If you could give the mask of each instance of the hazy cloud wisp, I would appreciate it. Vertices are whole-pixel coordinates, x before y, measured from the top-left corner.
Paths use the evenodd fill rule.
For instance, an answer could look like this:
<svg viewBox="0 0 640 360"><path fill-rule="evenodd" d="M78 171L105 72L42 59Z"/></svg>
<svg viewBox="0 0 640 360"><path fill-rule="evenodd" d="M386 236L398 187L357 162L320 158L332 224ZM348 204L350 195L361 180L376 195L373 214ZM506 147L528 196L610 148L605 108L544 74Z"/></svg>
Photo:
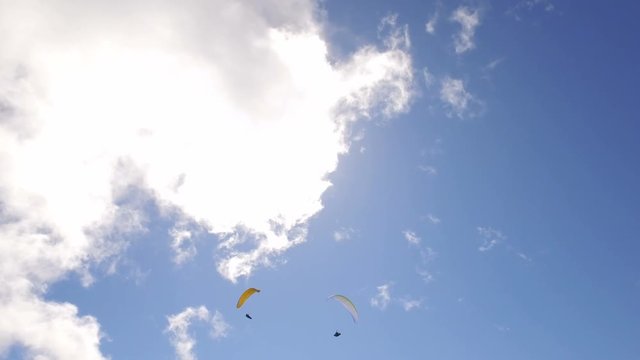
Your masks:
<svg viewBox="0 0 640 360"><path fill-rule="evenodd" d="M448 110L447 114L449 117L456 116L462 118L468 115L474 115L473 107L478 105L479 103L465 88L464 82L460 79L451 78L447 76L442 79L440 91L440 99Z"/></svg>
<svg viewBox="0 0 640 360"><path fill-rule="evenodd" d="M391 301L391 297L390 292L391 283L387 283L377 287L377 294L369 300L372 307L379 308L377 309L383 310L387 308Z"/></svg>
<svg viewBox="0 0 640 360"><path fill-rule="evenodd" d="M503 235L501 231L496 230L490 227L477 227L477 231L480 236L482 240L482 244L478 248L479 251L484 252L489 251L498 244L502 242L507 238Z"/></svg>
<svg viewBox="0 0 640 360"><path fill-rule="evenodd" d="M393 284L390 282L384 284L377 287L377 294L370 299L370 304L371 306L380 310L384 310L392 303L399 304L406 312L411 311L422 307L423 303L423 299L416 299L409 296L401 297L395 297L391 295L391 288Z"/></svg>
<svg viewBox="0 0 640 360"><path fill-rule="evenodd" d="M164 332L169 334L171 344L174 348L176 355L179 360L195 360L196 356L193 352L196 342L193 335L189 330L194 321L210 323L212 328L211 335L214 339L226 337L231 326L224 321L223 315L216 310L212 318L209 311L204 305L197 308L187 307L181 312L167 317L168 325Z"/></svg>
<svg viewBox="0 0 640 360"><path fill-rule="evenodd" d="M478 9L472 9L466 6L460 6L455 10L451 16L451 20L460 24L461 28L459 32L454 37L454 46L456 54L461 54L466 52L475 48L474 37L476 29L480 24L480 17Z"/></svg>

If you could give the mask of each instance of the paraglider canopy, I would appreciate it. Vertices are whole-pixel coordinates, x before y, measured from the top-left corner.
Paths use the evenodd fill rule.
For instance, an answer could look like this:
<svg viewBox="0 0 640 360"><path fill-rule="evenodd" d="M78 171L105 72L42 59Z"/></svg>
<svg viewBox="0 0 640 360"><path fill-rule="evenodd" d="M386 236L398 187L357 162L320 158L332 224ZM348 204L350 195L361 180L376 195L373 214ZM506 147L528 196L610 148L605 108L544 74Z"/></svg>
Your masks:
<svg viewBox="0 0 640 360"><path fill-rule="evenodd" d="M250 288L246 290L245 290L239 298L237 302L236 308L241 308L246 301L250 297L254 294L260 292L260 290L255 288Z"/></svg>
<svg viewBox="0 0 640 360"><path fill-rule="evenodd" d="M349 312L354 322L354 323L358 321L359 316L356 308L354 304L346 297L345 296L336 294L329 297L329 299L333 299L341 303L344 308Z"/></svg>

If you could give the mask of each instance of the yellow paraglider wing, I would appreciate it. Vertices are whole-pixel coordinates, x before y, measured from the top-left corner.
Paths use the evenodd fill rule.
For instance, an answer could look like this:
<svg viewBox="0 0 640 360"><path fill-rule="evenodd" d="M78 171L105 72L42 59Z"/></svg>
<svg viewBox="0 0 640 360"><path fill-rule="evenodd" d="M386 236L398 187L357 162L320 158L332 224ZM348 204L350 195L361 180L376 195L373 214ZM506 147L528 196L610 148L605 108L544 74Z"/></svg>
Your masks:
<svg viewBox="0 0 640 360"><path fill-rule="evenodd" d="M254 288L250 288L243 292L243 293L239 298L237 303L236 308L239 308L243 306L247 299L255 293L261 292L259 291L261 290Z"/></svg>
<svg viewBox="0 0 640 360"><path fill-rule="evenodd" d="M359 315L355 306L348 298L342 295L334 295L329 297L329 299L334 299L342 304L345 309L349 312L354 322L357 322Z"/></svg>

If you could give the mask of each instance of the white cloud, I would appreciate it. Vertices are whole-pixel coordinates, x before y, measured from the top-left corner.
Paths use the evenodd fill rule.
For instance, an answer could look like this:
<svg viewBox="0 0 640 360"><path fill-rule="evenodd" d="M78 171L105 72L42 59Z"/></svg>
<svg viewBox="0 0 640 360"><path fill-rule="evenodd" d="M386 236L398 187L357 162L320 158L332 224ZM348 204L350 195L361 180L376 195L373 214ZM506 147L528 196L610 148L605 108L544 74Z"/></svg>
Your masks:
<svg viewBox="0 0 640 360"><path fill-rule="evenodd" d="M379 308L377 309L383 310L387 308L391 301L391 296L390 291L391 283L387 283L377 287L378 292L375 296L370 299L370 303L372 307Z"/></svg>
<svg viewBox="0 0 640 360"><path fill-rule="evenodd" d="M422 245L422 240L415 232L408 230L404 230L403 234L408 243L412 246L417 247L421 260L421 265L426 265L435 259L438 253L431 248L432 247ZM418 268L416 271L421 278L427 283L432 281L433 277L431 273L427 271Z"/></svg>
<svg viewBox="0 0 640 360"><path fill-rule="evenodd" d="M490 250L495 246L500 243L506 240L506 236L505 236L499 231L489 227L477 227L478 234L482 237L482 243L477 250L484 252Z"/></svg>
<svg viewBox="0 0 640 360"><path fill-rule="evenodd" d="M482 75L481 77L486 80L491 81L492 77L492 72L506 59L504 58L498 58L489 62L489 63L482 67Z"/></svg>
<svg viewBox="0 0 640 360"><path fill-rule="evenodd" d="M421 242L421 238L414 232L410 230L406 230L402 232L406 240L412 245L419 245Z"/></svg>
<svg viewBox="0 0 640 360"><path fill-rule="evenodd" d="M211 334L214 339L222 338L227 337L229 331L231 327L224 319L223 315L218 311L216 310L211 320L212 330Z"/></svg>
<svg viewBox="0 0 640 360"><path fill-rule="evenodd" d="M426 266L428 264L436 258L437 254L431 247L422 245L422 240L415 232L408 230L404 230L403 234L408 243L412 246L417 247L420 257L422 266ZM434 279L432 273L420 267L416 267L416 272L425 283L431 283Z"/></svg>
<svg viewBox="0 0 640 360"><path fill-rule="evenodd" d="M403 298L397 299L405 311L411 311L419 308L422 306L423 300L421 299Z"/></svg>
<svg viewBox="0 0 640 360"><path fill-rule="evenodd" d="M187 307L181 312L167 317L168 325L164 331L169 334L170 341L176 353L177 358L181 360L195 360L196 358L193 352L196 342L193 335L189 330L194 321L209 323L211 327L211 337L217 339L227 337L229 331L232 327L224 320L223 316L217 309L211 317L209 310L204 306L198 307Z"/></svg>
<svg viewBox="0 0 640 360"><path fill-rule="evenodd" d="M141 285L147 278L151 272L150 270L143 271L143 270L136 266L129 270L127 275L126 276L127 280L131 280L137 285Z"/></svg>
<svg viewBox="0 0 640 360"><path fill-rule="evenodd" d="M531 262L533 261L530 257L525 254L521 252L517 252L516 255L523 260L527 262Z"/></svg>
<svg viewBox="0 0 640 360"><path fill-rule="evenodd" d="M438 173L437 168L433 167L435 166L427 165L420 165L418 168L422 171L430 175L437 175Z"/></svg>
<svg viewBox="0 0 640 360"><path fill-rule="evenodd" d="M427 67L424 67L423 70L423 75L426 87L429 88L435 83L435 76L429 71Z"/></svg>
<svg viewBox="0 0 640 360"><path fill-rule="evenodd" d="M191 259L197 254L197 250L192 238L192 232L186 229L177 226L172 228L169 233L172 238L171 247L174 252L174 256L173 261L178 265L180 265L187 261Z"/></svg>
<svg viewBox="0 0 640 360"><path fill-rule="evenodd" d="M451 20L460 24L461 28L459 33L454 36L454 44L456 54L461 54L475 48L474 37L476 28L480 25L479 11L476 9L473 10L465 6L460 6L452 13Z"/></svg>
<svg viewBox="0 0 640 360"><path fill-rule="evenodd" d="M489 227L477 227L478 234L480 235L482 243L478 248L479 251L484 252L488 251L492 249L498 245L505 243L505 248L507 252L516 256L520 259L528 263L532 263L533 259L523 252L519 251L511 245L507 243L507 236L500 231Z"/></svg>
<svg viewBox="0 0 640 360"><path fill-rule="evenodd" d="M197 307L199 308L189 307L185 308L182 312L167 317L168 325L164 332L169 333L171 343L174 348L176 355L179 360L194 360L197 358L193 353L193 349L196 344L196 342L193 336L189 331L189 327L194 320L199 320L205 322L209 320L210 315L208 309L204 306Z"/></svg>
<svg viewBox="0 0 640 360"><path fill-rule="evenodd" d="M504 58L499 58L490 62L484 67L486 71L487 70L493 70L500 64L504 61Z"/></svg>
<svg viewBox="0 0 640 360"><path fill-rule="evenodd" d="M436 26L439 19L439 13L436 11L429 19L425 24L425 31L430 34L434 35L436 30Z"/></svg>
<svg viewBox="0 0 640 360"><path fill-rule="evenodd" d="M391 303L398 304L407 312L422 307L423 301L422 299L415 299L410 296L398 297L393 297L391 294L391 289L392 283L388 283L384 284L377 287L377 294L369 300L371 306L380 310L385 310Z"/></svg>
<svg viewBox="0 0 640 360"><path fill-rule="evenodd" d="M420 249L420 253L423 263L427 263L433 260L437 255L437 253L430 247L425 247Z"/></svg>
<svg viewBox="0 0 640 360"><path fill-rule="evenodd" d="M441 223L441 219L434 215L430 213L426 215L427 221L428 221L432 224L437 225Z"/></svg>
<svg viewBox="0 0 640 360"><path fill-rule="evenodd" d="M441 81L440 100L444 103L448 110L447 115L450 117L454 115L460 118L462 118L467 115L473 115L472 106L478 104L478 102L465 88L464 82L460 79L455 79L447 76Z"/></svg>
<svg viewBox="0 0 640 360"><path fill-rule="evenodd" d="M390 14L382 18L378 27L378 36L384 39L385 44L390 48L406 48L410 47L411 43L409 35L408 24L398 26L397 22L398 18L398 14Z"/></svg>
<svg viewBox="0 0 640 360"><path fill-rule="evenodd" d="M550 13L555 11L555 5L549 0L521 0L512 7L508 9L506 13L516 19L516 20L521 21L523 12L531 12L536 9L541 9L545 12Z"/></svg>
<svg viewBox="0 0 640 360"><path fill-rule="evenodd" d="M424 282L428 284L429 283L433 282L435 279L433 274L429 271L422 269L418 268L416 271L417 273Z"/></svg>
<svg viewBox="0 0 640 360"><path fill-rule="evenodd" d="M4 283L0 292L0 336L0 354L5 353L8 346L18 339L21 345L26 347L27 354L24 358L45 359L85 359L90 360L105 359L100 352L99 343L103 336L96 318L89 316L79 316L77 307L68 303L46 302L29 293L29 284L10 284ZM7 294L7 290L16 292L16 287L20 287L22 294ZM14 288L10 290L5 286L10 286Z"/></svg>
<svg viewBox="0 0 640 360"><path fill-rule="evenodd" d="M333 236L334 240L338 242L351 239L351 238L355 233L357 231L353 230L355 229L342 227L343 228L337 229L339 230L334 231Z"/></svg>
<svg viewBox="0 0 640 360"><path fill-rule="evenodd" d="M412 69L408 28L387 20L381 30L387 31L383 47L365 46L336 64L329 62L320 24L314 18L314 1L177 2L167 1L89 2L71 3L0 0L0 173L0 275L2 279L0 319L22 311L32 315L19 317L9 326L0 326L0 353L17 343L42 356L70 358L54 341L37 340L50 324L65 323L54 337L73 339L76 358L101 359L99 328L96 319L78 316L74 306L42 301L47 286L71 272L81 273L87 285L93 281L90 267L121 252L132 232L144 230L143 200L152 200L167 218L185 220L221 237L216 269L231 282L251 274L257 266L268 266L281 253L305 240L307 220L322 208L321 196L330 184L325 176L336 169L338 157L349 149L348 129L354 121L381 113L387 117L407 110L412 96ZM188 260L196 251L190 235L177 226L172 242L177 264Z"/></svg>

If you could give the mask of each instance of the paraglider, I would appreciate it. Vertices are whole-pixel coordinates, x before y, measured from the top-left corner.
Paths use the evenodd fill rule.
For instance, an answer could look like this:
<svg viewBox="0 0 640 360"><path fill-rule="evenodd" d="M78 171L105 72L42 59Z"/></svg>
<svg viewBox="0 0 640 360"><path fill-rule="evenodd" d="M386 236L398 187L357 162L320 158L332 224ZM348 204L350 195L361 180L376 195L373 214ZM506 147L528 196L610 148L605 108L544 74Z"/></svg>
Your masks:
<svg viewBox="0 0 640 360"><path fill-rule="evenodd" d="M356 308L354 304L346 297L342 295L334 295L329 297L329 299L334 299L342 304L345 309L349 312L355 324L356 321L357 322L359 316Z"/></svg>
<svg viewBox="0 0 640 360"><path fill-rule="evenodd" d="M245 290L239 298L237 302L236 308L241 308L248 299L250 297L254 294L260 292L261 290L254 288L247 288L249 289Z"/></svg>
<svg viewBox="0 0 640 360"><path fill-rule="evenodd" d="M355 324L358 321L359 315L355 306L348 298L342 295L340 295L336 294L329 297L329 299L333 299L337 301L348 311L352 318ZM338 337L342 334L338 331L336 331L333 336Z"/></svg>
<svg viewBox="0 0 640 360"><path fill-rule="evenodd" d="M244 304L253 294L261 292L259 291L261 290L254 288L249 288L242 293L237 302L236 307L237 309L241 308ZM246 316L245 317L249 319L253 319L252 318L248 313L244 315Z"/></svg>

